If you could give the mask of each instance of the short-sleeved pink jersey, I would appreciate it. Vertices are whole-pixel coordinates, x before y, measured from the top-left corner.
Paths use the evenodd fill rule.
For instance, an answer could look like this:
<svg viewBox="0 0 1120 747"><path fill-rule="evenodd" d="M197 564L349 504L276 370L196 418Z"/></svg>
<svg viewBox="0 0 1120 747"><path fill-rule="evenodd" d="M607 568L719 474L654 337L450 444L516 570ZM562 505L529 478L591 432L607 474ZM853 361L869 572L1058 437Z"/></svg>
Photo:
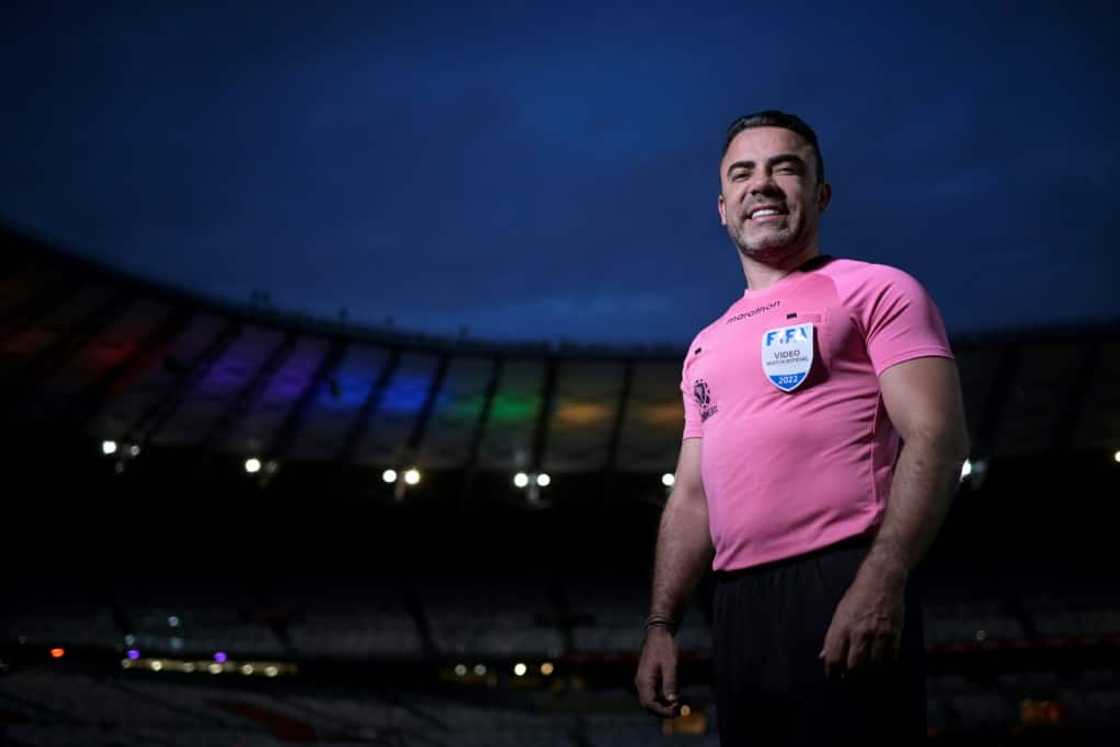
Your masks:
<svg viewBox="0 0 1120 747"><path fill-rule="evenodd" d="M924 355L953 358L938 310L920 284L909 275L891 267L850 260L820 258L759 292L748 290L723 315L696 335L683 363L681 388L685 406L684 438L702 437L702 479L707 498L715 570L739 569L801 554L872 530L881 524L900 441L887 417L877 377L892 365ZM783 391L764 371L765 358L782 354L801 361L806 375L792 391ZM804 342L800 351L777 353L765 343L785 340L796 347L799 334ZM787 385L796 377L775 379Z"/></svg>

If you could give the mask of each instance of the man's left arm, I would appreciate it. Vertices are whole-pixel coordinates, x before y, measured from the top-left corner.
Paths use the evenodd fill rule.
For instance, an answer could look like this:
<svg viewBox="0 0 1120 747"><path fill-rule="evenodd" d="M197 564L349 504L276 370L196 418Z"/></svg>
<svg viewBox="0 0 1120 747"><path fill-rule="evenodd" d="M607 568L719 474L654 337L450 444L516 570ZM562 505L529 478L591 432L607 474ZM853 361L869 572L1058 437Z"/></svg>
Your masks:
<svg viewBox="0 0 1120 747"><path fill-rule="evenodd" d="M884 520L869 551L848 591L839 603L825 639L821 657L828 675L884 667L898 658L904 614L904 593L909 574L930 547L948 512L969 447L960 386L955 362L949 358L923 357L899 363L882 372L879 382L887 414L903 442L895 468Z"/></svg>

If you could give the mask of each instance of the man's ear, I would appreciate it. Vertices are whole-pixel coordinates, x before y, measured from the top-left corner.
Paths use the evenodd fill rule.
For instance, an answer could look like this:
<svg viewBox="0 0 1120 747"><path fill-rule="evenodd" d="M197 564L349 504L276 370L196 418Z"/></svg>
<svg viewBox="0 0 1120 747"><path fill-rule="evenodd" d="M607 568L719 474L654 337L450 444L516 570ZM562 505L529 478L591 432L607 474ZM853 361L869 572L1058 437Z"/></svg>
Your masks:
<svg viewBox="0 0 1120 747"><path fill-rule="evenodd" d="M726 226L727 224L725 210L725 203L722 194L719 194L717 201L717 207L720 217L721 225Z"/></svg>
<svg viewBox="0 0 1120 747"><path fill-rule="evenodd" d="M831 185L826 182L821 182L818 187L818 206L819 212L824 212L830 203L832 194Z"/></svg>

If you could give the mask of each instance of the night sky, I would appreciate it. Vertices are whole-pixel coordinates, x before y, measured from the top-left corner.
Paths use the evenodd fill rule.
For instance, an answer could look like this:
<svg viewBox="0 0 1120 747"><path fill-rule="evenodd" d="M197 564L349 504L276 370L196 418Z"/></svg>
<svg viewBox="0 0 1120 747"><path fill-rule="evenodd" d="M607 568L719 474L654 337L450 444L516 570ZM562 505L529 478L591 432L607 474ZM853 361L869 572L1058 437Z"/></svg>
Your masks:
<svg viewBox="0 0 1120 747"><path fill-rule="evenodd" d="M0 33L0 67L6 101L0 123L0 219L116 268L239 303L264 290L277 308L381 326L390 316L398 329L478 338L684 344L743 292L743 272L716 215L717 165L725 126L739 114L772 107L799 113L817 129L835 198L821 228L823 252L896 265L916 275L933 293L953 334L1120 319L1120 252L1109 230L1120 213L1117 12L1106 3L656 4L429 5L418 3L121 4L77 3L7 9Z"/></svg>

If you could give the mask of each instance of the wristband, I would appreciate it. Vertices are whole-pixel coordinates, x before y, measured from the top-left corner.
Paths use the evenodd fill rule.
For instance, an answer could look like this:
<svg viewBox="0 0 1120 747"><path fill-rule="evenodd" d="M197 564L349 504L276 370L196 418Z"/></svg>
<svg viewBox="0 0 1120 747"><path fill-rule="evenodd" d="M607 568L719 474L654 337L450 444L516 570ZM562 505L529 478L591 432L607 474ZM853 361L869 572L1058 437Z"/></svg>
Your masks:
<svg viewBox="0 0 1120 747"><path fill-rule="evenodd" d="M667 629L670 634L675 634L678 628L678 622L668 616L660 615L651 615L646 619L645 626L646 633L653 627L663 627Z"/></svg>

